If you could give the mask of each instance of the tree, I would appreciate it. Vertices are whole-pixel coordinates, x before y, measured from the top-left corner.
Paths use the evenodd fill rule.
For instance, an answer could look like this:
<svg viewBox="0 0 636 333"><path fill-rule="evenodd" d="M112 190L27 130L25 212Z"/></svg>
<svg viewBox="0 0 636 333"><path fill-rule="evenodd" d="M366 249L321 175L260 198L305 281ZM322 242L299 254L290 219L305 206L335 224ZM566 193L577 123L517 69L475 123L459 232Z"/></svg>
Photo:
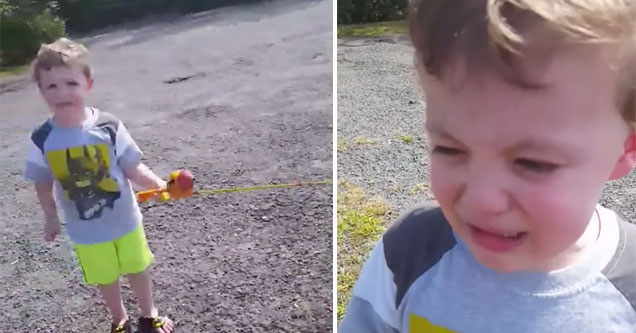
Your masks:
<svg viewBox="0 0 636 333"><path fill-rule="evenodd" d="M338 24L365 23L396 20L404 18L405 9L408 3L408 0L338 0Z"/></svg>
<svg viewBox="0 0 636 333"><path fill-rule="evenodd" d="M58 9L56 1L46 1L38 0L34 1L24 0L0 0L0 66L20 65L26 63L33 58L42 43L49 43L60 37L65 36L65 23L54 14Z"/></svg>

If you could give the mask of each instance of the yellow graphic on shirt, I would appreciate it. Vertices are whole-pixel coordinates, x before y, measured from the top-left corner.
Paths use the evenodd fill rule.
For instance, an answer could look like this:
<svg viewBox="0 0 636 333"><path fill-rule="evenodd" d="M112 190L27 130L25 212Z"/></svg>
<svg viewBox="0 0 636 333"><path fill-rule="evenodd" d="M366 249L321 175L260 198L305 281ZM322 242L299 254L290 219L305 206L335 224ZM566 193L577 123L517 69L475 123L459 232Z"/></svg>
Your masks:
<svg viewBox="0 0 636 333"><path fill-rule="evenodd" d="M101 217L104 207L113 208L115 202L121 194L117 181L110 176L110 162L107 144L95 144L47 152L46 156L54 176L60 183L64 191L64 195L66 199L74 202L78 211L80 219L89 220Z"/></svg>
<svg viewBox="0 0 636 333"><path fill-rule="evenodd" d="M410 333L452 333L455 331L433 324L425 318L419 316L415 314L411 313L409 319Z"/></svg>

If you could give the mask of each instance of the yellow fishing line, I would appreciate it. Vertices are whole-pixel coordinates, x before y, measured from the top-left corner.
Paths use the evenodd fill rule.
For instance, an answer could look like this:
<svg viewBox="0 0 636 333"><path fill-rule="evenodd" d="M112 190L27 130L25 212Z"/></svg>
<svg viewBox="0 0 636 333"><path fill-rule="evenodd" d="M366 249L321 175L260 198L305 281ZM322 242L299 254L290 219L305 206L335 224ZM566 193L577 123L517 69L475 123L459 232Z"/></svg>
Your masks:
<svg viewBox="0 0 636 333"><path fill-rule="evenodd" d="M221 189L207 189L195 190L193 194L217 194L235 192L246 192L260 190L285 188L307 186L311 186L332 184L333 182L330 180L326 180L322 181L318 181L297 183L281 184L274 184L254 186L244 187L240 187Z"/></svg>

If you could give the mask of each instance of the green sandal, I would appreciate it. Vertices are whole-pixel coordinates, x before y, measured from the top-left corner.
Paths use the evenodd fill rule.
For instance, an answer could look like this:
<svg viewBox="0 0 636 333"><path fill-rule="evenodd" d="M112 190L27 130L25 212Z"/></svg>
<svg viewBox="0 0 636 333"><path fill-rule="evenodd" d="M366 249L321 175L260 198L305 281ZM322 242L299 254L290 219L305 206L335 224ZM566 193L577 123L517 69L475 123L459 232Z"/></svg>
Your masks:
<svg viewBox="0 0 636 333"><path fill-rule="evenodd" d="M139 320L137 333L158 333L163 331L158 330L163 327L168 322L172 327L173 323L172 320L167 317L156 317L154 318L140 317Z"/></svg>
<svg viewBox="0 0 636 333"><path fill-rule="evenodd" d="M120 325L111 324L111 333L133 333L133 329L132 328L131 323L128 319L124 324Z"/></svg>

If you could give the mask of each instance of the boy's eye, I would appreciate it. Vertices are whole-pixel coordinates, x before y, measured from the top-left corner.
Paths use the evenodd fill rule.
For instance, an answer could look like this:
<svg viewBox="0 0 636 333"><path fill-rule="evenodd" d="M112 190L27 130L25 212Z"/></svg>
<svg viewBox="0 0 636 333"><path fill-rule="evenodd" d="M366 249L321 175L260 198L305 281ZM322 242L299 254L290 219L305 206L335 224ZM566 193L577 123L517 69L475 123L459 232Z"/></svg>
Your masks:
<svg viewBox="0 0 636 333"><path fill-rule="evenodd" d="M433 150L433 153L452 156L452 155L456 155L462 153L462 151L458 149L450 147L440 146L435 146Z"/></svg>
<svg viewBox="0 0 636 333"><path fill-rule="evenodd" d="M68 81L68 85L73 86L77 86L78 84L77 82L73 81L69 82Z"/></svg>
<svg viewBox="0 0 636 333"><path fill-rule="evenodd" d="M552 163L533 160L527 159L517 159L514 163L530 171L540 173L548 173L553 171L557 169L558 165Z"/></svg>
<svg viewBox="0 0 636 333"><path fill-rule="evenodd" d="M57 87L56 84L50 84L48 87L48 89L53 89Z"/></svg>

